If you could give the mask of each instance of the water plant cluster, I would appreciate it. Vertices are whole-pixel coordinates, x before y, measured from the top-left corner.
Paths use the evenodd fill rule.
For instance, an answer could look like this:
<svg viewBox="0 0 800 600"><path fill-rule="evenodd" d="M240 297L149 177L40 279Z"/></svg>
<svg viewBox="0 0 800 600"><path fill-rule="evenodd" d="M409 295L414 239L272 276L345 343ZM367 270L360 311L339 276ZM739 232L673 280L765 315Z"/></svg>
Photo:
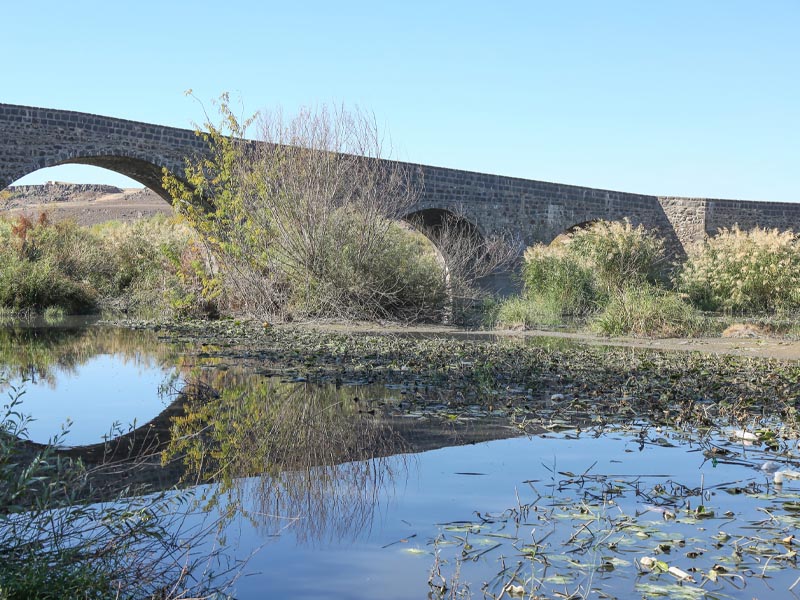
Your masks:
<svg viewBox="0 0 800 600"><path fill-rule="evenodd" d="M536 598L661 598L702 599L757 597L761 594L789 597L800 585L796 534L800 521L797 487L772 483L773 459L797 464L797 447L782 452L756 441L746 445L730 430L654 427L642 421L546 434L555 440L603 438L606 445L617 445L619 459L603 467L588 460L583 471L566 471L557 457L532 464L527 478L508 491L508 509L491 511L476 505L474 513L458 515L456 520L438 524L436 536L407 550L426 554L431 560L429 584L433 597ZM672 455L697 466L678 473L666 467Z"/></svg>
<svg viewBox="0 0 800 600"><path fill-rule="evenodd" d="M430 558L430 593L437 598L637 597L715 598L750 597L755 589L787 593L799 585L796 561L797 493L793 482L775 484L774 472L796 472L800 464L800 370L794 364L762 359L579 346L554 342L532 345L521 341L418 339L408 336L360 335L275 329L264 332L241 324L204 337L199 353L224 363L243 352L234 342L246 340L247 355L262 376L302 386L320 382L342 387L342 394L330 396L340 418L350 412L351 425L401 415L443 428L495 419L511 430L543 440L582 440L618 446L618 471L600 471L588 458L583 472L566 471L556 456L551 463L533 454L529 479L510 490L507 511L487 510L477 502L473 513L452 515L453 521L438 523L432 535L414 535L400 541L401 550ZM191 440L194 464L235 464L223 442L247 436L234 425L255 417L263 426L275 427L273 401L251 403L234 387L232 394L215 396L208 406L198 404L189 421L178 421L182 440ZM715 476L705 479L699 469L690 477L666 467L675 455L686 461L691 455ZM170 329L170 337L197 337L191 328ZM235 410L236 419L217 422L208 415ZM380 384L395 394L375 393L367 384ZM211 434L187 438L187 426ZM249 451L246 458L265 454Z"/></svg>

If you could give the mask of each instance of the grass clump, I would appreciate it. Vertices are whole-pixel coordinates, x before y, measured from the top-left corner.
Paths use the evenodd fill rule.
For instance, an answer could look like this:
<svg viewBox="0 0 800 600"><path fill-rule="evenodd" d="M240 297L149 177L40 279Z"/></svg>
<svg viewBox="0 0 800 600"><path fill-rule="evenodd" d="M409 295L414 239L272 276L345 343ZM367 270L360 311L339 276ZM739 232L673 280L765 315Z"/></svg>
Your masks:
<svg viewBox="0 0 800 600"><path fill-rule="evenodd" d="M564 317L579 318L590 314L601 300L604 292L591 268L591 264L567 244L553 247L538 245L527 249L525 253L524 282L524 299L530 306L529 310L549 324L556 324L562 321Z"/></svg>
<svg viewBox="0 0 800 600"><path fill-rule="evenodd" d="M498 304L494 312L492 324L496 323L510 329L525 329L532 328L538 325L559 325L562 321L560 312L555 311L539 302L532 302L527 299L519 297L512 297Z"/></svg>
<svg viewBox="0 0 800 600"><path fill-rule="evenodd" d="M647 230L641 225L634 227L627 219L620 222L597 221L587 228L576 231L565 243L570 254L580 260L593 273L597 285L609 292L622 290L633 285L663 281L665 276L665 254L664 241L655 230Z"/></svg>
<svg viewBox="0 0 800 600"><path fill-rule="evenodd" d="M736 227L729 230L725 229L691 252L678 277L678 289L688 297L692 304L704 310L743 313L776 313L797 311L800 307L800 247L796 236L790 231L783 232L758 228L745 232Z"/></svg>
<svg viewBox="0 0 800 600"><path fill-rule="evenodd" d="M662 294L654 294L653 284L665 280L664 241L653 232L640 225L635 227L627 220L622 222L598 222L585 229L576 231L565 241L548 246L538 244L526 250L523 275L524 291L521 297L508 300L499 307L497 320L499 324L509 326L558 325L568 321L591 321L596 314L605 312L612 305L626 307L624 312L647 299L648 310L658 307L651 300L667 298ZM626 319L619 323L623 328L633 326L633 321ZM632 295L637 288L642 288L636 295L635 302ZM634 333L628 328L625 333Z"/></svg>
<svg viewBox="0 0 800 600"><path fill-rule="evenodd" d="M674 292L658 288L649 284L644 284L637 286L630 286L611 296L608 302L594 317L590 324L590 328L599 333L612 336L627 335L658 337L678 337L695 335L703 331L702 320L696 310L687 304Z"/></svg>

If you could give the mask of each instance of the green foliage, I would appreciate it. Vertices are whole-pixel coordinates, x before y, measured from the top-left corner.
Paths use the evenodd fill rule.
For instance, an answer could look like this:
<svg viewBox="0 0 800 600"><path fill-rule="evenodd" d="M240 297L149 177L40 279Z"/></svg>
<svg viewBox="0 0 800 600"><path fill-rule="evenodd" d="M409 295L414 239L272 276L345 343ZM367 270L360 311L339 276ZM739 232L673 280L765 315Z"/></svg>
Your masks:
<svg viewBox="0 0 800 600"><path fill-rule="evenodd" d="M298 278L285 277L290 283L287 306L290 313L315 316L342 316L353 317L392 316L411 319L421 317L430 319L441 315L446 295L442 271L429 244L421 234L406 229L394 223L387 223L383 243L376 246L370 257L359 256L357 249L361 235L359 220L342 218L339 227L339 246L322 249L325 260L321 258L314 271L298 273ZM370 314L372 305L378 312Z"/></svg>
<svg viewBox="0 0 800 600"><path fill-rule="evenodd" d="M678 287L693 304L704 310L718 310L743 313L795 311L800 308L800 246L796 237L792 232L782 232L757 228L748 232L744 232L735 227L730 230L724 230L691 253L678 276Z"/></svg>
<svg viewBox="0 0 800 600"><path fill-rule="evenodd" d="M53 258L43 257L37 260L21 259L12 251L0 250L0 304L15 311L22 311L27 309L42 310L47 307L59 306L71 313L80 313L90 311L93 307L93 303L91 289L83 282L71 279L61 271Z"/></svg>
<svg viewBox="0 0 800 600"><path fill-rule="evenodd" d="M594 274L598 285L611 292L647 281L656 282L663 278L664 256L664 240L657 235L656 230L647 230L641 225L634 228L627 219L621 222L598 221L587 228L576 231L566 243L567 253L579 261Z"/></svg>
<svg viewBox="0 0 800 600"><path fill-rule="evenodd" d="M16 312L51 310L71 314L95 312L99 310L125 310L148 316L160 313L197 316L215 312L213 285L190 229L162 216L130 223L112 222L90 228L81 227L71 222L50 223L44 215L36 223L20 216L14 223L0 220L0 307ZM184 302L179 308L174 305L176 296ZM191 255L192 259L183 261L184 255Z"/></svg>
<svg viewBox="0 0 800 600"><path fill-rule="evenodd" d="M550 247L538 245L527 250L525 254L524 281L526 299L535 307L535 311L550 322L558 322L564 317L582 317L592 312L601 300L603 294L595 277L595 273L583 258L567 246Z"/></svg>
<svg viewBox="0 0 800 600"><path fill-rule="evenodd" d="M492 324L496 324L506 328L519 329L533 328L539 325L559 325L564 321L561 312L561 306L548 305L548 297L537 297L536 299L516 297L507 299L499 304Z"/></svg>
<svg viewBox="0 0 800 600"><path fill-rule="evenodd" d="M612 336L629 334L639 336L662 337L676 337L693 335L701 331L701 319L694 309L681 300L676 293L657 288L647 283L626 288L611 296L609 301L591 322L591 328L597 332Z"/></svg>
<svg viewBox="0 0 800 600"><path fill-rule="evenodd" d="M538 244L526 250L523 275L524 293L523 298L506 301L498 312L498 323L508 326L558 325L565 321L586 319L626 292L630 286L644 286L649 281L657 281L663 278L664 243L654 232L645 230L642 226L634 227L627 221L613 223L601 221L574 233L563 242L555 242L549 246Z"/></svg>

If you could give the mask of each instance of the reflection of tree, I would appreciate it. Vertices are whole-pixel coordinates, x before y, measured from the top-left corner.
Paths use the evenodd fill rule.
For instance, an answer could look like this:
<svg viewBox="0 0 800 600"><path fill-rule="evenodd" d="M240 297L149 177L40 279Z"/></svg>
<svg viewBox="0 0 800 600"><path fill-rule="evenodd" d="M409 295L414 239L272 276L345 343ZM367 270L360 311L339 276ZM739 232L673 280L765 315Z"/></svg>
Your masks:
<svg viewBox="0 0 800 600"><path fill-rule="evenodd" d="M54 386L56 371L74 373L76 369L97 355L113 354L125 362L131 362L144 367L177 363L180 353L177 347L160 341L154 332L121 328L97 327L36 327L17 326L13 327L0 327L0 364L10 379L24 379L35 382L45 381Z"/></svg>
<svg viewBox="0 0 800 600"><path fill-rule="evenodd" d="M292 524L298 539L307 540L353 536L369 526L381 493L393 484L397 471L405 466L402 458L375 458L402 451L401 442L386 425L359 412L352 389L280 383L272 379L254 376L245 377L228 372L217 375L213 385L197 380L185 392L187 399L184 416L175 417L168 457L183 456L190 477L200 482L217 481L210 503L227 502L270 533Z"/></svg>

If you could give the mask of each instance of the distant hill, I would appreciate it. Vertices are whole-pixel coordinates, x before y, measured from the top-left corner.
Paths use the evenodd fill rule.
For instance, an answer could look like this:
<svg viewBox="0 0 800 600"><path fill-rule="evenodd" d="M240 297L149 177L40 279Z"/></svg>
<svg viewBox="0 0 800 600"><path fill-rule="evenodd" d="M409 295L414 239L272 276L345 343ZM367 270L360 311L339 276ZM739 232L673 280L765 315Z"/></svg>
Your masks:
<svg viewBox="0 0 800 600"><path fill-rule="evenodd" d="M0 192L0 216L13 217L18 214L24 214L30 217L37 217L42 212L46 212L53 221L71 219L83 225L89 225L110 220L119 220L128 221L156 214L173 214L173 208L154 192L146 188L119 188L114 186L97 184L76 184L60 182L49 182L43 185L12 186Z"/></svg>

